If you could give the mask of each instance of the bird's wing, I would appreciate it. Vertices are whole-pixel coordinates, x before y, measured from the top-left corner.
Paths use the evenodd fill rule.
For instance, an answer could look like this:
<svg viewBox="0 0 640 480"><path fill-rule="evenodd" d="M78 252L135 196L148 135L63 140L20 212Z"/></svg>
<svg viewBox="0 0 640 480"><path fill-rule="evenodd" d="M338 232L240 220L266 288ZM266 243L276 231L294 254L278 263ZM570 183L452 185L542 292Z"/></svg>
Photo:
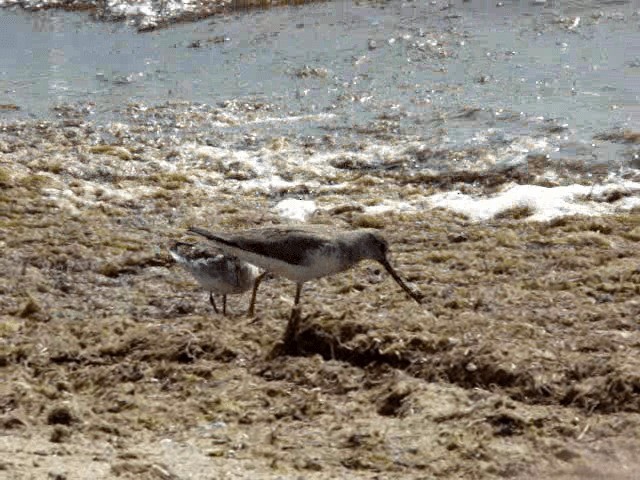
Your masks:
<svg viewBox="0 0 640 480"><path fill-rule="evenodd" d="M302 265L309 258L308 253L326 248L329 242L325 236L309 229L286 227L270 227L248 230L242 232L229 234L221 233L212 233L197 227L191 227L189 231L196 233L220 245L225 245L256 254L274 258L293 265Z"/></svg>

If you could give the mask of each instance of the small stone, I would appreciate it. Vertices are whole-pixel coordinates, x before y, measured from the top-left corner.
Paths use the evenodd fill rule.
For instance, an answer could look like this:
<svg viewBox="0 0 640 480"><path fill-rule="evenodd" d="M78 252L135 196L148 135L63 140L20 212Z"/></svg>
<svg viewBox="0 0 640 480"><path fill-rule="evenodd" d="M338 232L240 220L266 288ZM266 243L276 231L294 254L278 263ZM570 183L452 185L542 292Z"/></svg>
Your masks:
<svg viewBox="0 0 640 480"><path fill-rule="evenodd" d="M75 419L69 408L65 406L58 406L60 407L55 407L48 413L47 418L47 424L52 425L69 425L73 423Z"/></svg>

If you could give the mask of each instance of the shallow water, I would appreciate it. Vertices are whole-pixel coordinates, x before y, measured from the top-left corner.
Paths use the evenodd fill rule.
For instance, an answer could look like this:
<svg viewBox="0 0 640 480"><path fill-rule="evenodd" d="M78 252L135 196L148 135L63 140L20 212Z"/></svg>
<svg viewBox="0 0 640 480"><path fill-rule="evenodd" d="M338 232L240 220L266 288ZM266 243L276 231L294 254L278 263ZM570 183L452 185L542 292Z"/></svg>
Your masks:
<svg viewBox="0 0 640 480"><path fill-rule="evenodd" d="M485 171L526 164L532 154L546 157L545 181L591 181L594 169L604 168L612 178L633 175L640 165L637 148L625 142L597 139L604 132L639 129L640 121L640 4L638 0L597 5L593 2L506 2L500 7L494 2L369 3L333 2L228 14L143 34L122 23L95 23L85 14L44 11L28 13L12 9L0 9L0 103L18 105L19 111L0 110L1 119L56 118L55 104L79 104L87 119L103 125L116 120L155 125L167 134L174 120L169 112L181 110L172 104L162 107L164 118L154 108L167 102L184 101L219 108L212 113L217 121L193 121L190 132L204 136L202 142L250 157L257 170L264 157L250 153L280 137L287 138L290 157L313 153L319 169L323 150L348 157L340 169L402 168L409 172Z"/></svg>

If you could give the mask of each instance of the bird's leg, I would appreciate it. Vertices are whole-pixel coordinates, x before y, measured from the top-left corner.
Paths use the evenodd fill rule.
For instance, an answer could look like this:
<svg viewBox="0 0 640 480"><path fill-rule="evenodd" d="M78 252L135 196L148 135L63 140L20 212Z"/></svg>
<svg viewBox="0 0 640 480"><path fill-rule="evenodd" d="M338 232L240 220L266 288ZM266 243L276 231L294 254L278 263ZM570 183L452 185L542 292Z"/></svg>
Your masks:
<svg viewBox="0 0 640 480"><path fill-rule="evenodd" d="M226 304L227 296L225 293L223 296L223 315L226 316Z"/></svg>
<svg viewBox="0 0 640 480"><path fill-rule="evenodd" d="M213 296L213 294L210 290L210 295L209 299L211 304L212 305L214 310L217 315L219 312L216 305Z"/></svg>
<svg viewBox="0 0 640 480"><path fill-rule="evenodd" d="M302 283L300 283L296 285L296 293L294 303L296 305L298 305L300 301L301 292L302 288Z"/></svg>
<svg viewBox="0 0 640 480"><path fill-rule="evenodd" d="M250 317L254 316L255 307L255 303L257 295L257 291L260 284L268 272L264 272L255 279L251 299L249 309L246 315Z"/></svg>
<svg viewBox="0 0 640 480"><path fill-rule="evenodd" d="M289 321L290 324L294 319L299 320L300 312L299 305L302 287L302 283L298 283L297 285L296 283L296 292L294 301L294 305L292 309Z"/></svg>

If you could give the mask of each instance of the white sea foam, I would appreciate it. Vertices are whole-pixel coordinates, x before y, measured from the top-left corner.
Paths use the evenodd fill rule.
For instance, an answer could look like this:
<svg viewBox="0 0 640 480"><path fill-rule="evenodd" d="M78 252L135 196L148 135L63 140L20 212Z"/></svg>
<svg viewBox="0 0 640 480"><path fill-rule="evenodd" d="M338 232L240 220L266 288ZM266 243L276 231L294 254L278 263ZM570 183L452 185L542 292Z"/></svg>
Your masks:
<svg viewBox="0 0 640 480"><path fill-rule="evenodd" d="M306 121L313 120L317 121L320 120L327 120L335 118L337 116L335 114L327 113L320 113L318 114L296 115L285 116L283 117L271 117L259 118L252 120L244 122L248 124L273 123L290 123Z"/></svg>
<svg viewBox="0 0 640 480"><path fill-rule="evenodd" d="M491 196L474 196L456 191L441 193L426 197L416 196L400 201L389 198L365 207L365 213L376 215L389 211L410 211L441 207L464 214L476 221L488 220L507 209L523 206L530 208L533 214L526 218L533 221L545 221L556 217L570 215L603 215L628 210L640 204L640 183L620 180L612 177L604 184L591 186L578 184L554 187L545 187L534 185L516 185L506 186L503 191ZM220 162L221 168L248 169L252 171L252 178L238 181L237 186L246 192L254 190L269 193L303 184L313 190L322 187L324 179L338 175L343 169L336 166L345 161L345 168L350 168L350 162L356 168L376 167L380 165L410 162L415 158L413 153L421 144L412 142L404 145L369 144L363 151L355 151L304 153L294 146L288 146L275 150L266 147L249 151L192 144L185 145L183 158L191 168L210 168L212 162ZM508 165L513 166L521 163L530 150L548 150L549 146L543 141L531 141L513 143L497 156L482 158L481 163ZM276 210L283 217L304 222L317 207L312 200L287 199L276 206ZM606 196L615 191L622 191L617 201L607 201Z"/></svg>
<svg viewBox="0 0 640 480"><path fill-rule="evenodd" d="M157 15L151 3L146 1L131 3L115 1L111 2L108 2L107 7L112 15L135 16L140 16L151 17Z"/></svg>
<svg viewBox="0 0 640 480"><path fill-rule="evenodd" d="M436 194L426 199L427 205L431 207L440 207L464 214L474 220L479 221L491 219L497 214L511 208L525 206L530 208L533 214L526 219L533 221L545 221L556 217L572 215L585 215L589 216L609 214L620 211L624 211L640 205L640 182L619 182L592 186L578 185L573 185L554 187L545 187L533 185L514 185L502 192L488 198L470 196L457 191ZM617 191L629 194L614 202L607 202L603 200L607 194Z"/></svg>
<svg viewBox="0 0 640 480"><path fill-rule="evenodd" d="M317 206L315 202L311 200L301 200L290 198L281 201L274 207L278 214L283 217L289 219L302 222L306 221L317 209Z"/></svg>
<svg viewBox="0 0 640 480"><path fill-rule="evenodd" d="M265 193L270 193L287 188L297 186L295 182L288 181L283 179L279 176L277 175L264 178L248 180L241 183L241 188L245 191L259 191Z"/></svg>
<svg viewBox="0 0 640 480"><path fill-rule="evenodd" d="M415 211L418 207L412 203L405 201L385 200L378 204L370 206L365 207L364 211L365 213L374 215L381 214L391 211Z"/></svg>

